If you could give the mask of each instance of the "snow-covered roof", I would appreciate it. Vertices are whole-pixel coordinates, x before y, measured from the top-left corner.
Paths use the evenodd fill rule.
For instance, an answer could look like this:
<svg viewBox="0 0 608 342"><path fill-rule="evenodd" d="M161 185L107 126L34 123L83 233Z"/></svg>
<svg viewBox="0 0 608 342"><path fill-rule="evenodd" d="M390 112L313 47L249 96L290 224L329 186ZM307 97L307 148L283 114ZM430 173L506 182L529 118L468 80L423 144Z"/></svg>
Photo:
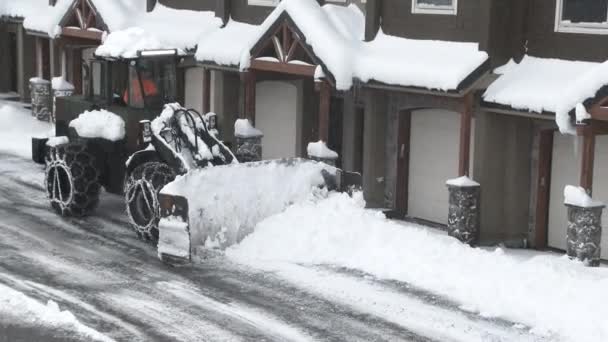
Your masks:
<svg viewBox="0 0 608 342"><path fill-rule="evenodd" d="M512 61L495 71L502 75L489 86L483 96L485 102L507 106L517 110L540 113L546 112L555 113L557 122L562 132L572 131L569 114L577 105L595 97L598 91L608 83L608 62L600 63L541 58L525 56L519 64Z"/></svg>
<svg viewBox="0 0 608 342"><path fill-rule="evenodd" d="M42 1L36 9L35 11L32 11L25 16L23 23L24 28L28 30L46 33L51 37L57 37L61 32L61 28L59 27L59 23L73 3L73 0L58 0L54 6L50 6L47 1Z"/></svg>
<svg viewBox="0 0 608 342"><path fill-rule="evenodd" d="M23 18L36 12L48 5L48 0L5 0L0 3L0 16L3 16L17 18Z"/></svg>
<svg viewBox="0 0 608 342"><path fill-rule="evenodd" d="M329 4L321 6L315 1L283 0L273 11L260 26L254 26L231 21L226 26L204 37L199 43L196 59L202 62L210 62L221 65L238 66L242 71L250 67L251 51L268 33L283 15L288 15L303 35L304 40L329 74L334 78L336 89L345 90L351 87L356 78L364 82L373 81L394 85L418 87L445 91L454 90L473 72L489 59L487 53L479 50L478 44L440 41L416 40L392 36L380 32L372 42L363 42L365 27L365 16L356 5L342 6Z"/></svg>

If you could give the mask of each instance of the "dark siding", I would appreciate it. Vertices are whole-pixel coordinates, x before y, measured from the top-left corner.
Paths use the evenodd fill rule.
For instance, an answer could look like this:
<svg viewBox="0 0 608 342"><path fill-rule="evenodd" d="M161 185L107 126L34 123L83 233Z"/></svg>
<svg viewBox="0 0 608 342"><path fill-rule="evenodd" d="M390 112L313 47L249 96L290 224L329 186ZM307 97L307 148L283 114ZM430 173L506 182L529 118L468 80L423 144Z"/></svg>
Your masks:
<svg viewBox="0 0 608 342"><path fill-rule="evenodd" d="M412 14L412 0L384 0L382 7L382 27L385 33L417 39L435 39L455 41L482 42L484 29L481 26L484 22L478 19L487 12L487 7L493 0L464 0L458 1L458 15Z"/></svg>
<svg viewBox="0 0 608 342"><path fill-rule="evenodd" d="M512 58L519 60L525 52L525 41L524 32L525 28L527 11L527 0L494 0L490 10L491 16L491 20L488 25L489 29L488 37L487 50L491 52L493 65L495 66L502 65Z"/></svg>
<svg viewBox="0 0 608 342"><path fill-rule="evenodd" d="M158 2L168 7L179 9L185 9L203 11L214 11L216 6L216 0L159 0Z"/></svg>
<svg viewBox="0 0 608 342"><path fill-rule="evenodd" d="M569 59L573 60L604 61L608 58L608 35L584 34L560 33L554 31L555 21L555 12L556 0L528 0L530 3L530 11L528 19L528 41L529 54L540 57Z"/></svg>
<svg viewBox="0 0 608 342"><path fill-rule="evenodd" d="M244 22L254 24L258 24L262 23L267 16L275 7L259 6L249 6L247 0L225 0L227 1L231 1L231 15L233 19Z"/></svg>

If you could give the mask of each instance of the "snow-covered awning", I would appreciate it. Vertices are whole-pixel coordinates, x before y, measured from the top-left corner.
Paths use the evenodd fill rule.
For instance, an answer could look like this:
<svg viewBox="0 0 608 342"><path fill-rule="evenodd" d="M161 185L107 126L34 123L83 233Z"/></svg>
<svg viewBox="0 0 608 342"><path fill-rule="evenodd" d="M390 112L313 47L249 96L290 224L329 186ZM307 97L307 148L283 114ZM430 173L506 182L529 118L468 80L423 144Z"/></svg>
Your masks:
<svg viewBox="0 0 608 342"><path fill-rule="evenodd" d="M365 16L356 5L342 6L329 4L321 6L315 1L283 0L272 12L261 25L257 26L230 21L226 26L204 37L199 43L196 58L199 62L235 67L242 71L250 67L252 52L258 51L274 33L280 20L289 20L296 28L299 37L312 53L325 74L334 82L337 89L348 90L356 80L408 87L416 87L444 91L458 90L463 81L480 68L488 61L488 54L479 50L478 44L440 41L416 40L392 36L380 32L372 42L364 42ZM266 62L272 59L263 57Z"/></svg>
<svg viewBox="0 0 608 342"><path fill-rule="evenodd" d="M525 56L519 64L512 61L494 71L501 76L489 86L483 96L484 102L490 105L505 106L516 110L535 113L544 113L555 114L557 123L562 132L571 132L572 128L570 116L579 104L583 104L588 108L596 102L598 95L608 83L608 62L600 63L541 58Z"/></svg>

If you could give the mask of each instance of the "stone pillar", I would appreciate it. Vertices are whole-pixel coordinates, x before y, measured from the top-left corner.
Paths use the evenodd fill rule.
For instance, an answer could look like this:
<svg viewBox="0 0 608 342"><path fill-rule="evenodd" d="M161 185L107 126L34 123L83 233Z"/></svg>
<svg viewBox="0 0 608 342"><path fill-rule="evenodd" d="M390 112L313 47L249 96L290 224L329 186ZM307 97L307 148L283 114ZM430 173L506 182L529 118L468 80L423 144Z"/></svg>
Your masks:
<svg viewBox="0 0 608 342"><path fill-rule="evenodd" d="M601 253L601 237L602 231L601 218L604 205L600 205L589 207L583 207L574 205L566 204L568 217L567 234L567 253L570 258L577 259L583 262L588 266L599 266Z"/></svg>
<svg viewBox="0 0 608 342"><path fill-rule="evenodd" d="M331 166L336 166L336 162L339 156L336 152L332 150L327 146L325 142L321 141L317 141L319 142L309 143L307 147L307 152L309 159L320 162L324 163Z"/></svg>
<svg viewBox="0 0 608 342"><path fill-rule="evenodd" d="M456 182L448 181L449 198L448 231L449 236L455 237L462 242L473 246L478 245L479 241L480 227L480 193L481 188L479 184L474 182Z"/></svg>
<svg viewBox="0 0 608 342"><path fill-rule="evenodd" d="M262 160L262 141L263 135L255 136L243 136L235 135L236 144L236 148L235 155L238 161L242 163L258 161Z"/></svg>
<svg viewBox="0 0 608 342"><path fill-rule="evenodd" d="M47 80L40 78L30 78L30 89L32 109L32 116L35 116L38 120L49 121L51 116L53 103L53 99L51 93L51 82Z"/></svg>

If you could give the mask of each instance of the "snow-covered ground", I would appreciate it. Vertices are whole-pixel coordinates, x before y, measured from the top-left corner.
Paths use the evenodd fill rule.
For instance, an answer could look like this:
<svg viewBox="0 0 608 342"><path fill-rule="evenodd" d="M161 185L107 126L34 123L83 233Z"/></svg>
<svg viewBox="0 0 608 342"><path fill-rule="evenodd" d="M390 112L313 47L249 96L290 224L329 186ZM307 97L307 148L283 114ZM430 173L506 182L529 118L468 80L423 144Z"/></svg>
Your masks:
<svg viewBox="0 0 608 342"><path fill-rule="evenodd" d="M0 100L0 152L17 155L27 158L31 158L32 147L31 142L31 137L46 137L50 134L54 135L53 125L47 122L40 121L31 116L31 111L23 107L23 103Z"/></svg>
<svg viewBox="0 0 608 342"><path fill-rule="evenodd" d="M571 341L608 341L608 306L599 303L608 303L608 268L588 268L563 256L540 254L529 257L517 256L502 248L488 249L471 248L445 235L435 234L420 226L397 224L386 219L380 212L365 210L363 198L359 193L352 198L345 194L334 194L326 199L314 199L294 205L282 213L268 218L257 225L255 232L238 245L229 249L226 254L236 261L279 273L301 284L316 288L320 285L307 273L293 272L293 265L334 265L363 271L381 279L397 280L408 283L454 301L464 310L477 313L484 317L496 317L529 325L535 335Z"/></svg>
<svg viewBox="0 0 608 342"><path fill-rule="evenodd" d="M77 335L81 335L92 341L101 341L106 342L114 340L81 323L71 312L60 310L59 306L54 301L50 300L45 304L29 297L22 293L0 283L0 321L8 321L19 322L22 327L31 329L40 325L44 328L54 328L72 332Z"/></svg>

